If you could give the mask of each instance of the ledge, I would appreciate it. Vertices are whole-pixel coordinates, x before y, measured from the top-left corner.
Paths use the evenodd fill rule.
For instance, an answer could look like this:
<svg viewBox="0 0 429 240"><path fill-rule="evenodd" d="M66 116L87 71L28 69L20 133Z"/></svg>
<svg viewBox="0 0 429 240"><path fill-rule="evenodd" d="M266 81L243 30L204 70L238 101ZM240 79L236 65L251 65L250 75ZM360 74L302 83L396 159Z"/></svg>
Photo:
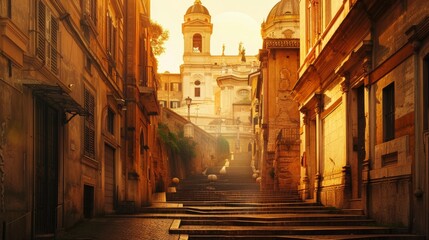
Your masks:
<svg viewBox="0 0 429 240"><path fill-rule="evenodd" d="M24 55L27 49L27 44L29 40L28 36L25 35L10 19L6 18L0 18L0 52L11 60L17 65L22 68Z"/></svg>

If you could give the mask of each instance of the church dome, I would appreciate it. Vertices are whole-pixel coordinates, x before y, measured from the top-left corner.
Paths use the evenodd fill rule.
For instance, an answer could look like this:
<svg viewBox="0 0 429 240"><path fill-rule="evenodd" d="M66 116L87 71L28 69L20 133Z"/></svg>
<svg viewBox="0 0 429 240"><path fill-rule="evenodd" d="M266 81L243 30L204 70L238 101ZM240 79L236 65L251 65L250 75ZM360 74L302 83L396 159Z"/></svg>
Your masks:
<svg viewBox="0 0 429 240"><path fill-rule="evenodd" d="M189 14L197 13L202 14L210 15L209 12L205 6L203 6L200 0L195 0L194 5L188 8L186 15Z"/></svg>
<svg viewBox="0 0 429 240"><path fill-rule="evenodd" d="M297 0L281 0L274 6L268 15L265 23L267 24L271 24L275 22L280 18L290 15L299 15L299 1Z"/></svg>

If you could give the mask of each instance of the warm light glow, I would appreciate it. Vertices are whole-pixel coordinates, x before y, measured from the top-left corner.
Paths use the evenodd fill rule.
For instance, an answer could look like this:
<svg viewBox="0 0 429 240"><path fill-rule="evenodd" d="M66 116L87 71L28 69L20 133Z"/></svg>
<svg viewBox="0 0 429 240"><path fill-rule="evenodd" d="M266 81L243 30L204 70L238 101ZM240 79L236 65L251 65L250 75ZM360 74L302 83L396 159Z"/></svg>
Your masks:
<svg viewBox="0 0 429 240"><path fill-rule="evenodd" d="M191 98L188 96L185 100L188 107L190 106L192 102L192 98Z"/></svg>
<svg viewBox="0 0 429 240"><path fill-rule="evenodd" d="M238 45L241 40L246 51L246 55L256 55L261 47L262 41L260 31L261 24L266 18L271 10L279 0L219 0L215 1L203 0L201 2L208 10L212 18L213 28L213 32L211 40L211 55L221 55L222 51L222 46L225 42L225 55L231 55L238 54ZM165 44L166 49L165 53L157 57L159 63L157 71L161 73L167 71L174 73L178 73L183 62L183 35L181 31L181 25L184 21L183 17L187 9L195 3L195 0L181 0L179 4L177 0L157 0L151 2L151 18L163 26L163 28L170 32L170 38Z"/></svg>

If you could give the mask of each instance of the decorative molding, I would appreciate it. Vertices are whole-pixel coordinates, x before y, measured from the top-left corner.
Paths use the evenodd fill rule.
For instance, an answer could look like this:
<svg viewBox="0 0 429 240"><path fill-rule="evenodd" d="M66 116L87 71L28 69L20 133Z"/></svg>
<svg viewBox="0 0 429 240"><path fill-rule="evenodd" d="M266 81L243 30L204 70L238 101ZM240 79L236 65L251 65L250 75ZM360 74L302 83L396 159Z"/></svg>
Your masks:
<svg viewBox="0 0 429 240"><path fill-rule="evenodd" d="M263 48L266 49L285 48L290 48L295 49L300 47L300 40L298 39L265 39L264 41Z"/></svg>

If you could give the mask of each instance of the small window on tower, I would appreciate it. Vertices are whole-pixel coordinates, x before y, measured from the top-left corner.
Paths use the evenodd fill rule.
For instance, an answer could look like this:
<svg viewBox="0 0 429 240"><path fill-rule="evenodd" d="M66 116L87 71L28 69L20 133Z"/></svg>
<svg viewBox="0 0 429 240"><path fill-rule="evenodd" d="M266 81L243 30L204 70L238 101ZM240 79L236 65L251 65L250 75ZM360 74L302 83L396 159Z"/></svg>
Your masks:
<svg viewBox="0 0 429 240"><path fill-rule="evenodd" d="M193 52L202 52L202 36L199 34L194 34L193 39Z"/></svg>

